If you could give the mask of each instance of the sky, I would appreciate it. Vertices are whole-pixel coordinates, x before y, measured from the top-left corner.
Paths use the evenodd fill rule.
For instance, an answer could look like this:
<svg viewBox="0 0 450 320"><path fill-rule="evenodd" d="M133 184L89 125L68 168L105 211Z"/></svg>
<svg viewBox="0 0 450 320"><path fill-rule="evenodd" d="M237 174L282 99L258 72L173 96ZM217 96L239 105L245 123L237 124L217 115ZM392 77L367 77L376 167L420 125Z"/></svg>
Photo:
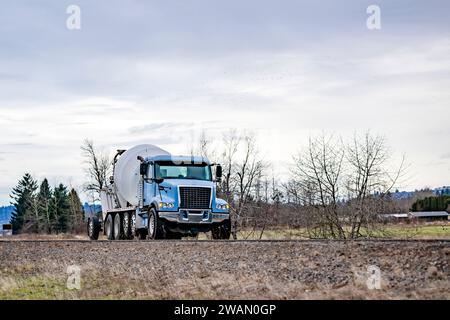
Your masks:
<svg viewBox="0 0 450 320"><path fill-rule="evenodd" d="M450 1L317 1L211 0L127 1L123 0L69 1L48 1L2 0L0 11L0 205L9 205L11 189L26 171L38 179L48 177L51 184L64 183L79 189L85 180L80 146L85 138L93 139L97 146L108 152L142 143L155 144L175 154L184 154L203 131L212 140L220 141L223 132L232 129L254 133L261 153L278 177L285 177L293 155L306 144L309 136L326 131L346 137L367 130L385 137L396 158L406 154L409 175L400 187L405 190L450 185L450 14ZM80 29L70 30L65 23L70 16L66 11L69 5L76 5L81 9ZM370 30L367 26L367 7L374 4L380 7L380 29Z"/></svg>

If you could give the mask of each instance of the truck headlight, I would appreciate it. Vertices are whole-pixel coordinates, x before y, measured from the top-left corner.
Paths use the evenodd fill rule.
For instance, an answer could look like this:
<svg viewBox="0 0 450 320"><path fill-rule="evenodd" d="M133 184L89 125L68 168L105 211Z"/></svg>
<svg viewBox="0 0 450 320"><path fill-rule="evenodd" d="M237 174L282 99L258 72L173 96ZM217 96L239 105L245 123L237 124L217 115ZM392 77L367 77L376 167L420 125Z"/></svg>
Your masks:
<svg viewBox="0 0 450 320"><path fill-rule="evenodd" d="M160 202L159 204L159 208L174 208L174 203L168 202Z"/></svg>
<svg viewBox="0 0 450 320"><path fill-rule="evenodd" d="M229 208L229 204L225 203L227 204L217 204L216 207L217 209L222 210L228 210Z"/></svg>

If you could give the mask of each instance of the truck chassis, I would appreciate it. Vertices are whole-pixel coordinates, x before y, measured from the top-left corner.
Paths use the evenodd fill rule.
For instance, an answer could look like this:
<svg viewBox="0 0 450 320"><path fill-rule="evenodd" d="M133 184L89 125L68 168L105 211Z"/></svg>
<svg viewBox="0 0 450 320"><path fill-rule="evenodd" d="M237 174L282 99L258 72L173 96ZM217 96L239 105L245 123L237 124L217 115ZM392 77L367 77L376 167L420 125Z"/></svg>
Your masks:
<svg viewBox="0 0 450 320"><path fill-rule="evenodd" d="M131 240L135 238L143 241L147 238L156 240L163 239L180 239L184 236L196 237L199 232L206 232L211 230L212 239L229 239L231 232L231 224L229 219L219 222L213 222L207 225L200 223L195 224L191 223L178 223L170 221L160 217L154 206L145 210L137 210L136 208L130 207L131 208L109 210L106 214L104 219L99 219L98 215L89 215L87 223L87 233L91 240L98 240L101 231L108 240ZM145 228L136 228L136 219L143 219L147 221ZM135 217L139 214L138 218Z"/></svg>

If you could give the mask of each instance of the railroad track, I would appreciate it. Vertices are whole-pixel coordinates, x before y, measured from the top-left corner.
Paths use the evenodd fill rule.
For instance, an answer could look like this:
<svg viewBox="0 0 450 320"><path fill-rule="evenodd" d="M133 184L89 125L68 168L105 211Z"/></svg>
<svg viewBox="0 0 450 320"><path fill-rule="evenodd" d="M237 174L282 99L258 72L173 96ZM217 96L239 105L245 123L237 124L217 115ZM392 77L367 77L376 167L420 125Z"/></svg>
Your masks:
<svg viewBox="0 0 450 320"><path fill-rule="evenodd" d="M86 239L66 239L62 240L52 239L39 239L35 240L31 239L17 239L13 240L7 239L0 239L0 243L15 243L19 242L42 243L121 243L162 243L166 242L171 243L235 243L371 243L369 242L378 243L432 243L437 242L450 244L450 239L378 239L344 240L320 239L307 239L303 240L297 239L292 240L286 239L278 239L280 240L270 239L255 240L251 239L245 240L244 239L240 240L117 240L98 240L94 241Z"/></svg>

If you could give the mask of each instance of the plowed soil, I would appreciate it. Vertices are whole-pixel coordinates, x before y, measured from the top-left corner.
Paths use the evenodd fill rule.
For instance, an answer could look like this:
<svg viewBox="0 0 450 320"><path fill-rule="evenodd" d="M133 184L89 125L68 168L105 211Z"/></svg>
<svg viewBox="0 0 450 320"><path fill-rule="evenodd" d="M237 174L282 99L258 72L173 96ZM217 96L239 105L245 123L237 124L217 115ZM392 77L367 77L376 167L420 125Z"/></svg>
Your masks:
<svg viewBox="0 0 450 320"><path fill-rule="evenodd" d="M450 241L430 241L236 241L114 241L0 241L0 299L101 299L108 298L131 299L417 299L421 298L450 299ZM68 267L75 265L80 269L80 288L70 289L74 274Z"/></svg>

